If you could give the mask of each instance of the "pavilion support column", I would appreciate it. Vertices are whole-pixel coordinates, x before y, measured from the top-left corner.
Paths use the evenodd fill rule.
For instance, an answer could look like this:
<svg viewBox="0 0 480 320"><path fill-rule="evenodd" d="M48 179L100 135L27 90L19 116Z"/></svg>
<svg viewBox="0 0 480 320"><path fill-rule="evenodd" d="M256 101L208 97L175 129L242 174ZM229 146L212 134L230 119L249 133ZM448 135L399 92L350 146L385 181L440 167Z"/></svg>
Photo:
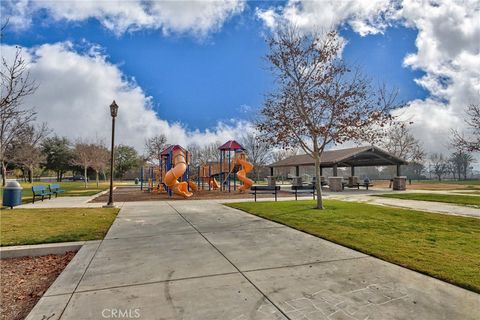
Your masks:
<svg viewBox="0 0 480 320"><path fill-rule="evenodd" d="M320 167L320 176L323 176L323 167Z"/></svg>
<svg viewBox="0 0 480 320"><path fill-rule="evenodd" d="M273 176L274 174L274 168L272 167L270 167L270 176Z"/></svg>
<svg viewBox="0 0 480 320"><path fill-rule="evenodd" d="M338 176L338 170L337 170L338 168L336 163L333 167L333 176L336 177Z"/></svg>
<svg viewBox="0 0 480 320"><path fill-rule="evenodd" d="M352 164L351 169L351 175L352 177L355 176L355 168Z"/></svg>
<svg viewBox="0 0 480 320"><path fill-rule="evenodd" d="M406 181L407 177L405 176L401 176L401 165L399 164L397 164L396 169L396 175L393 179L393 190L401 191L406 190Z"/></svg>
<svg viewBox="0 0 480 320"><path fill-rule="evenodd" d="M297 166L295 168L295 174L297 177L300 176L300 168L301 167Z"/></svg>

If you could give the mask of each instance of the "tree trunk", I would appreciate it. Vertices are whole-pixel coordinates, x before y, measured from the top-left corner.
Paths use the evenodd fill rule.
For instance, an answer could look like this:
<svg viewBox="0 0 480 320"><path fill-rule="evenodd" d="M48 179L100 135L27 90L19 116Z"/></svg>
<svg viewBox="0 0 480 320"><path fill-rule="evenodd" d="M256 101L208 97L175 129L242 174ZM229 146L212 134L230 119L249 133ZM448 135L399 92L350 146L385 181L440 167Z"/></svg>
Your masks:
<svg viewBox="0 0 480 320"><path fill-rule="evenodd" d="M2 186L4 187L6 184L6 167L5 162L2 161Z"/></svg>
<svg viewBox="0 0 480 320"><path fill-rule="evenodd" d="M99 173L97 169L96 171L96 183L97 189L99 186Z"/></svg>
<svg viewBox="0 0 480 320"><path fill-rule="evenodd" d="M28 167L28 181L29 183L33 183L33 168Z"/></svg>
<svg viewBox="0 0 480 320"><path fill-rule="evenodd" d="M85 166L84 169L84 184L86 190L87 188L87 166Z"/></svg>
<svg viewBox="0 0 480 320"><path fill-rule="evenodd" d="M317 198L316 209L324 209L323 204L322 192L321 187L320 163L320 155L317 149L314 153L315 167L315 171L316 183L315 187L317 192Z"/></svg>

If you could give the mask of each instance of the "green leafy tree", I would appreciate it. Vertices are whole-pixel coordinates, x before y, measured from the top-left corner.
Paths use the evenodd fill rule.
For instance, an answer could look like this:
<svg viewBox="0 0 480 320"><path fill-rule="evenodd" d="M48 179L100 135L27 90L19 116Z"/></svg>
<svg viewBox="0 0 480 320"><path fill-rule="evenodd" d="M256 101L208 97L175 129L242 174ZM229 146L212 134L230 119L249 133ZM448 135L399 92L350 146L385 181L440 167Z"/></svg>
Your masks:
<svg viewBox="0 0 480 320"><path fill-rule="evenodd" d="M44 166L47 169L55 171L57 175L57 181L62 181L65 172L71 169L71 163L73 158L73 154L70 142L66 137L61 137L56 136L45 139L42 144L42 151L46 158Z"/></svg>
<svg viewBox="0 0 480 320"><path fill-rule="evenodd" d="M115 176L118 178L122 178L126 172L135 167L138 166L140 160L137 151L133 147L126 145L120 145L115 148L114 156L115 162Z"/></svg>

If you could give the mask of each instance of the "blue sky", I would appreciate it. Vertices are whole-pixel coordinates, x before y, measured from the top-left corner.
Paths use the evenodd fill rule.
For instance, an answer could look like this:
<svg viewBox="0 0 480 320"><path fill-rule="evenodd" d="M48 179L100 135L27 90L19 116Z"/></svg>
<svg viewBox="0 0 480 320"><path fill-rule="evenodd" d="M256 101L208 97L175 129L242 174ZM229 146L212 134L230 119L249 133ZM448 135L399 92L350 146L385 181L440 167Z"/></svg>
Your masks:
<svg viewBox="0 0 480 320"><path fill-rule="evenodd" d="M272 81L264 58L267 48L264 41L265 27L252 11L252 3L243 12L226 21L220 30L201 39L186 34L182 35L164 36L157 30L148 29L116 35L102 26L96 19L91 18L87 20L73 23L63 21L52 23L42 10L37 12L33 23L36 27L10 34L6 42L18 44L29 47L46 43L54 43L69 40L80 47L84 41L100 45L109 62L118 66L126 77L133 78L148 95L153 97L154 108L160 118L173 122L181 122L189 128L202 130L214 126L217 122L232 119L252 120L254 110L261 107L264 95L272 88ZM401 100L405 102L419 98L423 99L429 94L414 82L415 78L421 77L424 73L403 66L403 59L407 54L416 52L415 40L418 32L414 29L397 26L386 30L384 34L361 36L347 27L340 28L341 34L348 42L343 54L347 61L361 66L367 75L371 77L375 83L384 82L388 85L399 89ZM244 112L250 107L253 112Z"/></svg>

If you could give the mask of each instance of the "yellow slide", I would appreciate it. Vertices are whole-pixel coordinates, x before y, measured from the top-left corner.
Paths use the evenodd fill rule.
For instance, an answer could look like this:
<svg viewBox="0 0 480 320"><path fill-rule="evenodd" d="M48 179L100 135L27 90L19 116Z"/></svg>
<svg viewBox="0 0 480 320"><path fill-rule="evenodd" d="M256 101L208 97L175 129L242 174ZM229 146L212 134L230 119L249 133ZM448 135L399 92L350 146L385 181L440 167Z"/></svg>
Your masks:
<svg viewBox="0 0 480 320"><path fill-rule="evenodd" d="M167 172L165 176L164 183L176 194L182 196L186 198L190 197L194 194L188 191L188 182L178 182L178 178L181 178L187 169L186 156L182 149L178 148L173 150L172 154L173 160L173 168Z"/></svg>
<svg viewBox="0 0 480 320"><path fill-rule="evenodd" d="M237 172L237 176L239 180L243 182L243 185L238 188L239 192L243 192L248 189L253 185L253 181L247 177L247 173L251 172L253 169L253 165L246 160L246 156L243 152L236 155L236 164L241 165L242 169Z"/></svg>

